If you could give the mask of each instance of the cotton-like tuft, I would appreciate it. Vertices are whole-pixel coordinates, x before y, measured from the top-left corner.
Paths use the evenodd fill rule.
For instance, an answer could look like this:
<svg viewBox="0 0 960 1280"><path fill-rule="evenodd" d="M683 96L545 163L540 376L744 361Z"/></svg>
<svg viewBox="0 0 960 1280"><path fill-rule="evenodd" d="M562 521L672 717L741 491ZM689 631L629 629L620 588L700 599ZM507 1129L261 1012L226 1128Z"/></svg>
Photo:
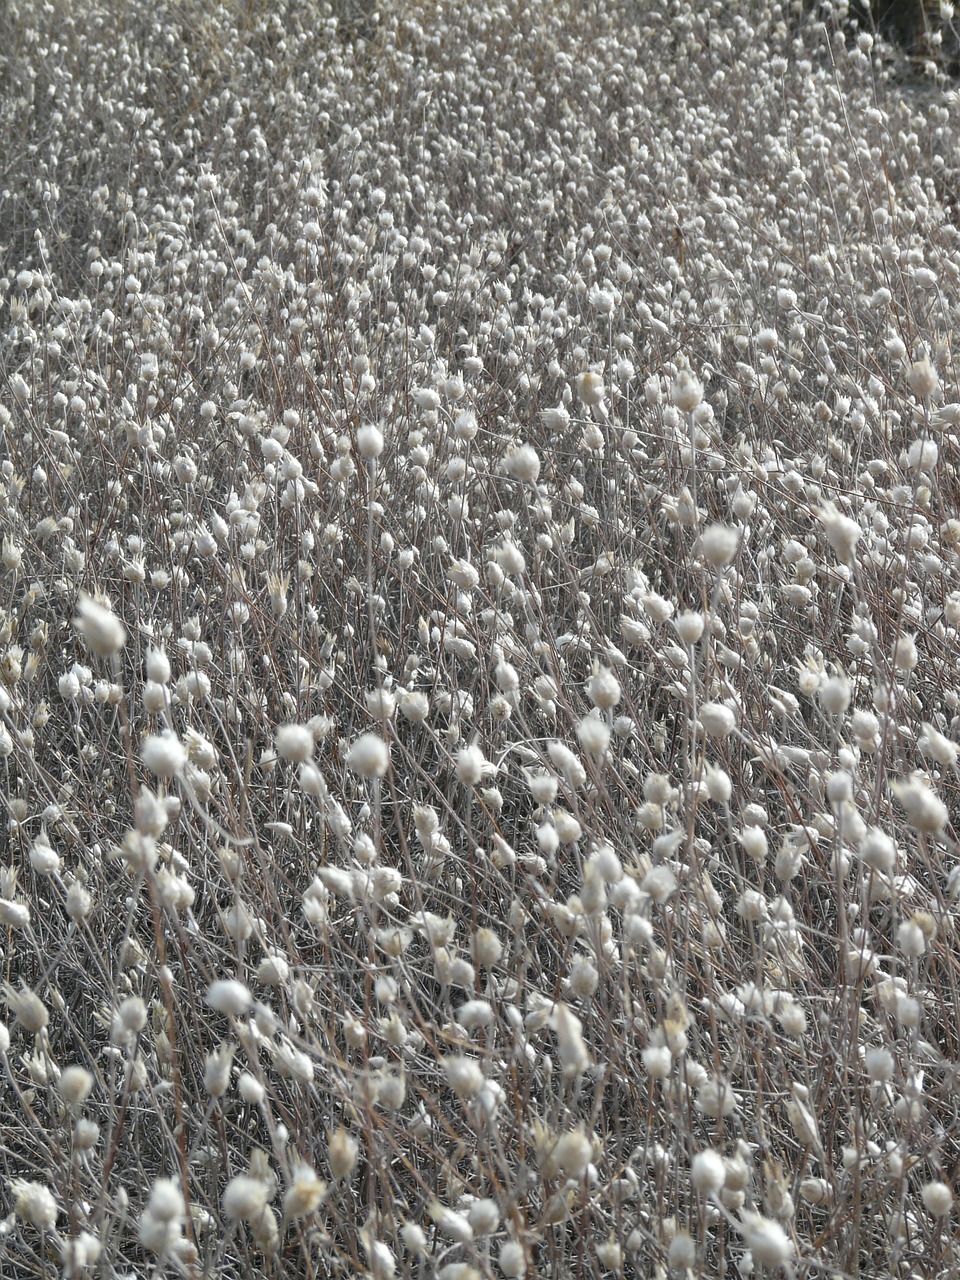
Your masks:
<svg viewBox="0 0 960 1280"><path fill-rule="evenodd" d="M367 779L381 778L386 772L389 764L390 752L387 743L377 735L372 733L364 733L353 742L346 755L346 764L349 769Z"/></svg>

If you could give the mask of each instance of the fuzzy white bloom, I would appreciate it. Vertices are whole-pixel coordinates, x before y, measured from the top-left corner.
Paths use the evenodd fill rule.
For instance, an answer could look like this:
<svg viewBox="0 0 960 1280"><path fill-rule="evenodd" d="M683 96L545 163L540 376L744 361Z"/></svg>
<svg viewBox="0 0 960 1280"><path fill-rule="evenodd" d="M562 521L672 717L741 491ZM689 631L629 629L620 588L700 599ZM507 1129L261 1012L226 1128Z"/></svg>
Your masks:
<svg viewBox="0 0 960 1280"><path fill-rule="evenodd" d="M695 1241L687 1231L679 1230L670 1242L668 1250L668 1262L671 1268L676 1271L685 1271L695 1266L697 1253Z"/></svg>
<svg viewBox="0 0 960 1280"><path fill-rule="evenodd" d="M522 444L512 448L503 459L502 470L510 477L524 483L535 483L539 475L541 463L540 458L535 448L529 444Z"/></svg>
<svg viewBox="0 0 960 1280"><path fill-rule="evenodd" d="M581 719L576 730L578 739L583 749L590 755L598 758L604 755L609 746L611 735L611 729L593 713Z"/></svg>
<svg viewBox="0 0 960 1280"><path fill-rule="evenodd" d="M865 865L873 870L889 874L895 869L897 861L897 846L891 837L879 828L870 826L861 842L860 847L860 856Z"/></svg>
<svg viewBox="0 0 960 1280"><path fill-rule="evenodd" d="M557 1042L557 1049L564 1077L569 1079L581 1076L589 1067L591 1059L582 1035L582 1022L566 1004L558 1003L551 1014L549 1021Z"/></svg>
<svg viewBox="0 0 960 1280"><path fill-rule="evenodd" d="M875 1082L887 1082L893 1078L895 1070L895 1060L890 1050L884 1047L868 1049L864 1056L864 1068L868 1077Z"/></svg>
<svg viewBox="0 0 960 1280"><path fill-rule="evenodd" d="M308 1216L317 1210L327 1190L327 1184L319 1178L313 1169L305 1163L299 1163L294 1167L290 1184L284 1196L283 1203L284 1214L287 1219L296 1219Z"/></svg>
<svg viewBox="0 0 960 1280"><path fill-rule="evenodd" d="M730 564L736 554L740 536L738 530L727 525L716 523L705 528L699 537L699 550L705 562L713 568L720 569Z"/></svg>
<svg viewBox="0 0 960 1280"><path fill-rule="evenodd" d="M908 633L902 633L897 638L893 647L893 659L894 665L898 671L906 673L912 672L919 663L919 654L914 636Z"/></svg>
<svg viewBox="0 0 960 1280"><path fill-rule="evenodd" d="M347 753L346 760L347 767L367 779L381 778L386 772L389 764L390 752L388 744L376 734L367 732L361 735L353 743Z"/></svg>
<svg viewBox="0 0 960 1280"><path fill-rule="evenodd" d="M472 410L466 409L458 413L453 425L453 434L458 440L471 441L476 437L479 427L476 415Z"/></svg>
<svg viewBox="0 0 960 1280"><path fill-rule="evenodd" d="M313 734L308 726L294 723L279 726L275 736L275 746L277 753L281 758L294 763L303 764L311 759L315 746Z"/></svg>
<svg viewBox="0 0 960 1280"><path fill-rule="evenodd" d="M699 710L699 722L704 732L710 737L724 737L728 735L734 730L736 723L736 716L732 709L724 703L708 702L702 705Z"/></svg>
<svg viewBox="0 0 960 1280"><path fill-rule="evenodd" d="M501 958L503 951L503 945L499 937L492 929L481 927L475 933L471 942L473 957L477 965L486 968L492 968Z"/></svg>
<svg viewBox="0 0 960 1280"><path fill-rule="evenodd" d="M526 1273L526 1257L523 1245L517 1240L507 1240L501 1247L498 1257L498 1266L503 1275L509 1280L522 1280Z"/></svg>
<svg viewBox="0 0 960 1280"><path fill-rule="evenodd" d="M209 1096L217 1098L224 1096L228 1088L233 1061L237 1048L235 1044L223 1042L205 1057L203 1080L205 1090Z"/></svg>
<svg viewBox="0 0 960 1280"><path fill-rule="evenodd" d="M492 1235L498 1228L500 1223L500 1213L495 1201L489 1198L479 1198L471 1204L467 1214L469 1222L476 1236Z"/></svg>
<svg viewBox="0 0 960 1280"><path fill-rule="evenodd" d="M474 744L463 748L457 753L455 769L457 778L462 785L470 787L476 786L481 781L486 761L480 748Z"/></svg>
<svg viewBox="0 0 960 1280"><path fill-rule="evenodd" d="M681 369L672 383L670 395L672 403L684 413L691 413L698 408L703 399L703 386L700 380L688 369Z"/></svg>
<svg viewBox="0 0 960 1280"><path fill-rule="evenodd" d="M691 1163L691 1184L703 1196L715 1195L722 1189L726 1176L724 1161L720 1153L712 1149L707 1149L697 1153Z"/></svg>
<svg viewBox="0 0 960 1280"><path fill-rule="evenodd" d="M363 424L357 431L357 448L363 458L369 460L376 459L382 453L384 446L384 435L375 424Z"/></svg>
<svg viewBox="0 0 960 1280"><path fill-rule="evenodd" d="M29 402L32 397L32 388L25 378L18 371L9 376L8 383L11 392L16 400L21 404L25 404Z"/></svg>
<svg viewBox="0 0 960 1280"><path fill-rule="evenodd" d="M265 1087L256 1077L249 1072L242 1072L238 1078L237 1085L237 1091L241 1099L251 1105L259 1106L265 1096Z"/></svg>
<svg viewBox="0 0 960 1280"><path fill-rule="evenodd" d="M576 755L562 742L556 740L549 743L548 748L548 753L552 762L560 775L571 789L578 789L586 783L586 772L582 763Z"/></svg>
<svg viewBox="0 0 960 1280"><path fill-rule="evenodd" d="M18 991L7 985L3 989L3 997L10 1012L14 1014L18 1022L28 1033L37 1034L45 1029L49 1021L49 1012L41 999L29 988L21 987Z"/></svg>
<svg viewBox="0 0 960 1280"><path fill-rule="evenodd" d="M735 1092L729 1083L718 1077L710 1077L702 1083L698 1091L695 1103L696 1110L714 1119L731 1115L737 1110L737 1100Z"/></svg>
<svg viewBox="0 0 960 1280"><path fill-rule="evenodd" d="M61 859L48 843L45 832L41 837L30 846L29 857L30 865L37 874L44 875L52 875L59 871Z"/></svg>
<svg viewBox="0 0 960 1280"><path fill-rule="evenodd" d="M236 980L226 979L213 982L207 989L205 997L207 1004L216 1011L229 1016L240 1017L249 1010L253 1001L249 989L242 983Z"/></svg>
<svg viewBox="0 0 960 1280"><path fill-rule="evenodd" d="M916 472L932 472L937 466L939 458L939 450L936 442L929 439L919 439L912 442L908 449L907 456L907 465L910 470Z"/></svg>
<svg viewBox="0 0 960 1280"><path fill-rule="evenodd" d="M794 1253L794 1245L780 1224L757 1213L749 1213L744 1216L742 1228L745 1242L753 1257L755 1263L765 1268L773 1269L790 1260Z"/></svg>
<svg viewBox="0 0 960 1280"><path fill-rule="evenodd" d="M328 792L326 781L321 771L313 764L309 762L301 764L298 774L299 784L304 793L318 799L326 799Z"/></svg>
<svg viewBox="0 0 960 1280"><path fill-rule="evenodd" d="M172 1178L160 1177L154 1183L144 1212L160 1223L182 1222L186 1211L185 1202L179 1183Z"/></svg>
<svg viewBox="0 0 960 1280"><path fill-rule="evenodd" d="M459 1243L466 1243L473 1239L473 1229L465 1216L435 1200L428 1205L428 1212L441 1233L449 1239Z"/></svg>
<svg viewBox="0 0 960 1280"><path fill-rule="evenodd" d="M38 1182L20 1179L12 1179L9 1184L14 1200L14 1212L18 1218L41 1230L51 1230L55 1228L59 1209L53 1194L46 1185Z"/></svg>
<svg viewBox="0 0 960 1280"><path fill-rule="evenodd" d="M928 357L924 356L921 360L914 362L910 367L907 373L907 381L910 389L919 400L926 400L934 396L939 391L940 385L938 374Z"/></svg>
<svg viewBox="0 0 960 1280"><path fill-rule="evenodd" d="M923 931L918 924L912 920L903 921L898 925L896 937L898 950L907 957L917 959L925 953L927 944Z"/></svg>
<svg viewBox="0 0 960 1280"><path fill-rule="evenodd" d="M359 1148L358 1142L344 1128L339 1128L328 1136L328 1159L331 1175L334 1179L343 1179L349 1177L357 1163Z"/></svg>
<svg viewBox="0 0 960 1280"><path fill-rule="evenodd" d="M88 1268L94 1267L99 1260L102 1252L102 1242L96 1235L88 1231L80 1231L75 1237L61 1238L59 1246L61 1262L66 1276L73 1276Z"/></svg>
<svg viewBox="0 0 960 1280"><path fill-rule="evenodd" d="M958 748L956 744L938 731L929 722L923 722L922 727L923 735L918 742L918 746L921 752L929 756L939 764L946 767L952 767L957 764L958 756Z"/></svg>
<svg viewBox="0 0 960 1280"><path fill-rule="evenodd" d="M670 1075L672 1064L672 1056L669 1048L665 1045L653 1044L642 1050L641 1059L645 1070L652 1079L667 1079Z"/></svg>
<svg viewBox="0 0 960 1280"><path fill-rule="evenodd" d="M80 1107L89 1096L94 1084L93 1074L87 1069L78 1065L72 1065L65 1068L62 1072L56 1086L58 1091L66 1104L72 1108Z"/></svg>
<svg viewBox="0 0 960 1280"><path fill-rule="evenodd" d="M619 703L622 695L622 690L619 682L611 671L605 667L599 665L587 682L586 691L589 698L598 709L607 710L611 709Z"/></svg>
<svg viewBox="0 0 960 1280"><path fill-rule="evenodd" d="M606 390L602 376L595 372L588 371L577 375L577 392L582 402L589 407L596 407L602 404L606 397Z"/></svg>
<svg viewBox="0 0 960 1280"><path fill-rule="evenodd" d="M445 1058L443 1062L443 1068L449 1087L462 1099L468 1099L477 1095L483 1086L485 1078L479 1063L472 1059L458 1055Z"/></svg>
<svg viewBox="0 0 960 1280"><path fill-rule="evenodd" d="M492 1025L495 1016L493 1008L487 1000L474 999L467 1001L457 1009L456 1016L457 1021L467 1030L471 1030Z"/></svg>
<svg viewBox="0 0 960 1280"><path fill-rule="evenodd" d="M147 680L162 685L168 683L171 677L171 665L164 651L152 647L147 650L145 662Z"/></svg>
<svg viewBox="0 0 960 1280"><path fill-rule="evenodd" d="M897 781L890 785L895 797L906 812L908 822L919 834L936 835L943 831L949 816L946 804L924 783L916 778Z"/></svg>
<svg viewBox="0 0 960 1280"><path fill-rule="evenodd" d="M846 711L850 703L852 694L849 682L844 675L826 677L817 688L817 697L821 706L826 713L832 715L841 715Z"/></svg>
<svg viewBox="0 0 960 1280"><path fill-rule="evenodd" d="M399 708L402 715L412 723L422 723L427 720L430 710L429 698L426 693L419 691L404 691L399 698Z"/></svg>
<svg viewBox="0 0 960 1280"><path fill-rule="evenodd" d="M148 736L144 741L141 748L141 758L147 770L156 777L167 779L173 778L182 772L187 762L187 752L177 736L171 732Z"/></svg>
<svg viewBox="0 0 960 1280"><path fill-rule="evenodd" d="M474 590L479 584L480 576L475 567L468 560L460 558L452 561L447 569L447 578L462 591L468 592Z"/></svg>
<svg viewBox="0 0 960 1280"><path fill-rule="evenodd" d="M933 1216L944 1217L951 1213L954 1205L954 1199L952 1191L949 1185L942 1181L932 1181L923 1185L921 1189L921 1197L926 1208Z"/></svg>
<svg viewBox="0 0 960 1280"><path fill-rule="evenodd" d="M88 595L81 595L78 604L78 610L74 620L74 627L83 637L90 651L99 657L109 657L117 653L124 646L127 636L126 628L110 609L98 603Z"/></svg>
<svg viewBox="0 0 960 1280"><path fill-rule="evenodd" d="M554 1178L561 1173L565 1178L579 1179L585 1173L592 1157L592 1144L589 1137L582 1128L577 1128L560 1135L552 1148L547 1154L543 1169L545 1177Z"/></svg>
<svg viewBox="0 0 960 1280"><path fill-rule="evenodd" d="M541 415L541 420L545 428L551 432L559 432L565 429L571 419L566 406L561 403L555 407L549 407L542 410Z"/></svg>
<svg viewBox="0 0 960 1280"><path fill-rule="evenodd" d="M690 647L697 644L703 634L705 622L704 615L699 612L688 611L679 615L674 621L674 625L681 643L685 646Z"/></svg>
<svg viewBox="0 0 960 1280"><path fill-rule="evenodd" d="M270 1196L270 1187L262 1179L247 1175L237 1175L228 1182L221 1198L221 1206L226 1218L255 1223L263 1216Z"/></svg>

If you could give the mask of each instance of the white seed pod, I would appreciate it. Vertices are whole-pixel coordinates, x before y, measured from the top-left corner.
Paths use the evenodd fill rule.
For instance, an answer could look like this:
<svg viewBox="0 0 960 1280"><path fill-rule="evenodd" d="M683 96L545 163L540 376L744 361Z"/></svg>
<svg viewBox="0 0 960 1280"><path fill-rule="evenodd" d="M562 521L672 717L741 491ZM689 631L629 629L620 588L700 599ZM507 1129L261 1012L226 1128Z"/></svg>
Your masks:
<svg viewBox="0 0 960 1280"><path fill-rule="evenodd" d="M275 736L275 745L277 753L282 759L301 765L309 761L313 755L315 744L313 733L308 726L294 723L279 726Z"/></svg>
<svg viewBox="0 0 960 1280"><path fill-rule="evenodd" d="M184 1220L186 1211L184 1198L179 1183L172 1178L160 1177L154 1182L145 1212L159 1223L180 1223Z"/></svg>
<svg viewBox="0 0 960 1280"><path fill-rule="evenodd" d="M670 396L672 404L685 413L691 413L698 408L703 399L703 385L693 372L688 369L681 369L678 373L671 386Z"/></svg>
<svg viewBox="0 0 960 1280"><path fill-rule="evenodd" d="M81 635L90 651L99 657L109 657L119 652L126 643L127 633L123 624L109 608L100 604L88 595L81 595L78 604L78 610L74 620L74 626Z"/></svg>
<svg viewBox="0 0 960 1280"><path fill-rule="evenodd" d="M266 1182L259 1178L248 1175L237 1175L228 1182L221 1198L221 1207L227 1219L254 1222L258 1221L263 1215L270 1197L270 1187Z"/></svg>
<svg viewBox="0 0 960 1280"><path fill-rule="evenodd" d="M586 771L580 759L564 743L555 740L548 744L548 753L553 764L557 771L570 788L575 789L583 787L586 781Z"/></svg>
<svg viewBox="0 0 960 1280"><path fill-rule="evenodd" d="M498 1257L498 1266L503 1275L509 1280L522 1280L527 1271L525 1250L522 1244L515 1240L507 1240L501 1247Z"/></svg>
<svg viewBox="0 0 960 1280"><path fill-rule="evenodd" d="M711 525L704 529L699 538L699 551L706 564L715 569L720 569L730 564L735 557L739 543L740 535L738 530L729 526L717 523Z"/></svg>
<svg viewBox="0 0 960 1280"><path fill-rule="evenodd" d="M531 444L522 444L511 449L504 458L502 465L503 472L510 477L523 483L535 483L539 475L541 463L539 455Z"/></svg>
<svg viewBox="0 0 960 1280"><path fill-rule="evenodd" d="M928 786L916 777L892 783L891 789L895 797L906 813L909 824L918 832L928 835L937 835L945 828L949 815L947 806Z"/></svg>
<svg viewBox="0 0 960 1280"><path fill-rule="evenodd" d="M207 1004L216 1011L228 1016L238 1017L248 1012L253 1002L252 996L248 988L237 980L225 979L213 982L207 989L205 997Z"/></svg>
<svg viewBox="0 0 960 1280"><path fill-rule="evenodd" d="M548 1020L557 1040L557 1048L564 1077L569 1079L581 1076L589 1067L591 1059L582 1035L582 1022L567 1005L558 1002Z"/></svg>
<svg viewBox="0 0 960 1280"><path fill-rule="evenodd" d="M742 1229L745 1242L753 1257L755 1263L762 1267L772 1269L786 1263L794 1256L794 1245L780 1224L757 1213L749 1213L744 1216Z"/></svg>
<svg viewBox="0 0 960 1280"><path fill-rule="evenodd" d="M596 407L602 404L606 397L606 390L602 376L595 372L588 371L577 375L577 393L582 402L589 407Z"/></svg>
<svg viewBox="0 0 960 1280"><path fill-rule="evenodd" d="M824 534L841 564L849 564L853 562L856 546L862 532L858 523L853 519L845 515L832 503L826 503L819 513L819 518L824 530Z"/></svg>
<svg viewBox="0 0 960 1280"><path fill-rule="evenodd" d="M169 731L159 735L151 735L146 738L141 748L141 758L148 771L158 778L170 779L180 774L187 764L187 752L177 736Z"/></svg>
<svg viewBox="0 0 960 1280"><path fill-rule="evenodd" d="M344 1179L350 1176L357 1164L359 1148L357 1140L353 1137L343 1128L339 1128L328 1136L328 1160L332 1177L336 1179Z"/></svg>
<svg viewBox="0 0 960 1280"><path fill-rule="evenodd" d="M720 1153L712 1149L707 1149L697 1153L691 1163L691 1182L696 1191L704 1196L716 1195L723 1188L726 1176L726 1171L723 1159Z"/></svg>
<svg viewBox="0 0 960 1280"><path fill-rule="evenodd" d="M931 1214L937 1217L945 1217L953 1211L954 1199L952 1191L949 1185L942 1181L932 1181L925 1184L921 1189L921 1195L924 1205Z"/></svg>
<svg viewBox="0 0 960 1280"><path fill-rule="evenodd" d="M460 749L457 755L455 769L458 781L464 786L473 787L479 784L482 778L486 761L480 748L474 744Z"/></svg>
<svg viewBox="0 0 960 1280"><path fill-rule="evenodd" d="M732 709L724 703L708 702L702 705L699 710L699 722L705 734L711 737L724 737L729 735L734 729L736 725L736 716Z"/></svg>
<svg viewBox="0 0 960 1280"><path fill-rule="evenodd" d="M375 733L363 733L353 743L346 754L346 764L349 769L367 779L374 779L383 777L389 765L390 751L388 744Z"/></svg>
<svg viewBox="0 0 960 1280"><path fill-rule="evenodd" d="M444 1074L451 1089L463 1100L476 1096L484 1085L485 1079L481 1066L475 1060L459 1055L446 1057L443 1062Z"/></svg>
<svg viewBox="0 0 960 1280"><path fill-rule="evenodd" d="M209 1096L216 1098L223 1097L228 1088L233 1061L238 1045L223 1041L217 1048L207 1055L205 1059L203 1081L205 1090Z"/></svg>
<svg viewBox="0 0 960 1280"><path fill-rule="evenodd" d="M17 1217L40 1230L49 1231L54 1229L59 1209L53 1194L45 1184L21 1179L12 1179L9 1185L14 1198L14 1211Z"/></svg>
<svg viewBox="0 0 960 1280"><path fill-rule="evenodd" d="M375 424L363 424L357 431L357 448L362 457L367 460L372 460L378 458L384 449L384 435Z"/></svg>

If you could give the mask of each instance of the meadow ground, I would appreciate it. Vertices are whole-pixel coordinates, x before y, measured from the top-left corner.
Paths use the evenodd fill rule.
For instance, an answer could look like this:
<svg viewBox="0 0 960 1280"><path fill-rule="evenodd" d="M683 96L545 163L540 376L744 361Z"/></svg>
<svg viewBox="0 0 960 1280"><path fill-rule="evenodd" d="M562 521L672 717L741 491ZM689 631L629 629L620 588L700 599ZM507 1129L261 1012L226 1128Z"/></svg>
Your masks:
<svg viewBox="0 0 960 1280"><path fill-rule="evenodd" d="M389 0L370 6L180 0L8 0L0 15L0 783L4 803L0 893L0 1272L9 1277L475 1277L956 1276L960 1123L960 774L960 405L954 349L960 316L958 97L932 61L905 86L896 54L829 4Z"/></svg>

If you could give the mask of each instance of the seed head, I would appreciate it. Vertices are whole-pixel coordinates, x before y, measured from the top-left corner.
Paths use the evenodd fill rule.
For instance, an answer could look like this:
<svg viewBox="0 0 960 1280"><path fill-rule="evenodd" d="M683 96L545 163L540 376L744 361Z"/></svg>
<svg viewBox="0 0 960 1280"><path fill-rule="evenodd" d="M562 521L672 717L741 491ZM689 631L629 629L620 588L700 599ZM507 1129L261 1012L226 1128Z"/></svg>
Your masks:
<svg viewBox="0 0 960 1280"><path fill-rule="evenodd" d="M381 778L386 772L389 764L390 754L388 744L377 735L369 732L359 736L351 746L346 757L346 764L349 769L367 779Z"/></svg>
<svg viewBox="0 0 960 1280"><path fill-rule="evenodd" d="M42 1231L55 1229L58 1212L58 1205L52 1193L45 1184L14 1178L10 1183L10 1188L14 1198L14 1210L17 1217Z"/></svg>
<svg viewBox="0 0 960 1280"><path fill-rule="evenodd" d="M187 752L177 736L169 731L159 735L151 735L146 738L141 749L141 758L148 771L157 777L168 779L175 777L182 772L187 762Z"/></svg>
<svg viewBox="0 0 960 1280"><path fill-rule="evenodd" d="M262 1179L248 1175L237 1175L230 1180L225 1189L221 1201L221 1206L226 1217L232 1220L255 1222L262 1217L270 1197L270 1188Z"/></svg>
<svg viewBox="0 0 960 1280"><path fill-rule="evenodd" d="M275 743L277 753L281 758L296 764L303 764L311 759L315 746L313 734L308 726L293 723L280 726L276 732Z"/></svg>
<svg viewBox="0 0 960 1280"><path fill-rule="evenodd" d="M744 1240L756 1263L763 1267L772 1269L790 1260L794 1253L793 1245L783 1228L775 1221L756 1213L750 1213L745 1216L743 1224Z"/></svg>
<svg viewBox="0 0 960 1280"><path fill-rule="evenodd" d="M89 595L81 595L78 605L77 614L74 619L74 627L83 637L87 646L96 656L109 657L117 653L124 646L127 636L126 629L111 609L97 602Z"/></svg>

